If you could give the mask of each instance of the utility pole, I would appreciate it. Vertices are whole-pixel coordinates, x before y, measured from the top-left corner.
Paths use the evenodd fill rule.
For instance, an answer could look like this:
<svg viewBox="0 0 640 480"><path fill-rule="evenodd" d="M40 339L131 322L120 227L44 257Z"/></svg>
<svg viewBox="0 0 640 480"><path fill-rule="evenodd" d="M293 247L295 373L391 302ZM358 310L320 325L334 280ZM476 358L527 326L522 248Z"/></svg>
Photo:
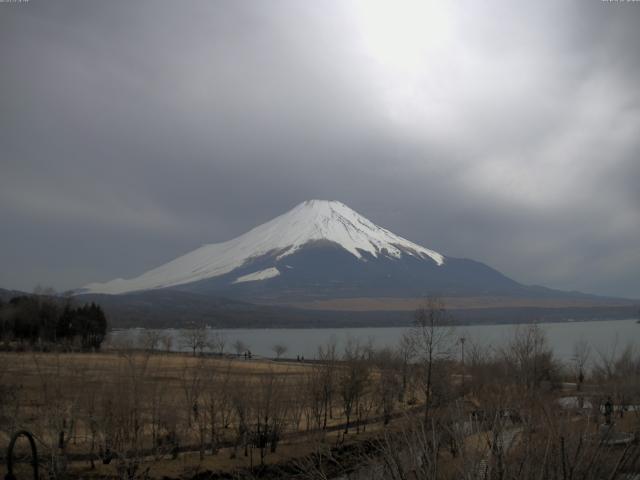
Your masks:
<svg viewBox="0 0 640 480"><path fill-rule="evenodd" d="M461 382L463 395L464 397L465 387L465 369L464 350L464 346L466 339L465 337L460 337L459 341L461 345L461 352L462 374L462 384Z"/></svg>

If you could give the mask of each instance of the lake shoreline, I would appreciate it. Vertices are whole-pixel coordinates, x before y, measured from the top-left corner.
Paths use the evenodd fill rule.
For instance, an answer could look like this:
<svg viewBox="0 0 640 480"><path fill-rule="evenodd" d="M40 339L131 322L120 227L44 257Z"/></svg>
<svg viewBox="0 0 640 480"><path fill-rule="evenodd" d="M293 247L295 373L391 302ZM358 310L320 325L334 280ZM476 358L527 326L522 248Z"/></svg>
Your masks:
<svg viewBox="0 0 640 480"><path fill-rule="evenodd" d="M295 325L287 326L240 326L236 327L230 326L219 326L212 323L204 323L203 326L208 329L217 330L278 330L287 329L297 330L338 329L371 328L409 328L413 326L413 322L409 321L402 323L397 322L377 324L362 324L358 323L339 325L328 324L324 325L309 324L296 326ZM613 317L607 318L562 319L538 320L484 321L477 322L465 321L456 321L455 319L451 322L451 326L456 327L483 326L498 326L539 324L543 325L550 324L582 323L597 322L604 322L626 320L634 320L633 318L625 317L623 318ZM186 329L199 328L203 325L188 325L184 326L176 326L150 327L146 326L132 327L111 327L108 332L114 332L132 330L177 330ZM636 323L640 324L640 320L636 320Z"/></svg>
<svg viewBox="0 0 640 480"><path fill-rule="evenodd" d="M340 350L351 339L381 348L387 347L392 348L396 347L402 337L412 326L407 324L403 326L310 328L210 328L206 331L222 335L226 341L227 352L232 350L232 344L237 341L242 341L253 354L269 358L274 357L273 346L282 345L287 348L287 356L295 358L298 356L313 359L317 353L318 347L335 341ZM640 327L633 317L621 320L612 319L606 320L539 322L557 356L564 359L570 358L576 341L583 339L591 344L595 352L606 352L626 346L631 340L638 342ZM476 344L483 347L497 349L509 342L520 323L455 325L454 335L469 340L469 345ZM188 351L181 345L182 337L181 332L188 329L151 329L137 328L115 330L110 331L110 342L116 344L120 343L137 344L142 343L147 331L157 331L172 338L172 351Z"/></svg>

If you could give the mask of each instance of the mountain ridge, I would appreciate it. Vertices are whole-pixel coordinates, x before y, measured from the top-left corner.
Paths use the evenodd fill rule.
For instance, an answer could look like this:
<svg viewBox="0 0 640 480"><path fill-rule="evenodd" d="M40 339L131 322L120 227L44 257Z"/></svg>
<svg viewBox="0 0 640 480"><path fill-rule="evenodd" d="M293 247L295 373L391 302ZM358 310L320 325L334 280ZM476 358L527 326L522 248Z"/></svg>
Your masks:
<svg viewBox="0 0 640 480"><path fill-rule="evenodd" d="M565 292L544 287L523 285L484 263L470 259L450 257L410 241L377 225L339 201L309 200L237 237L222 243L208 244L129 280L118 279L103 283L94 283L76 291L76 294L101 294L118 295L170 289L177 291L229 298L262 305L330 305L332 300L391 298L422 298L432 295L455 298L464 297L550 299L582 299L594 297L578 292Z"/></svg>
<svg viewBox="0 0 640 480"><path fill-rule="evenodd" d="M400 258L410 256L431 261L440 266L446 261L443 255L399 236L375 224L339 201L309 200L299 204L287 212L229 241L206 245L131 279L116 279L109 282L88 284L78 291L82 293L107 293L116 294L178 286L225 275L262 256L272 256L280 260L295 253L310 242L325 241L336 243L359 260L368 254L374 257ZM277 274L272 270L271 278L282 273L279 269Z"/></svg>

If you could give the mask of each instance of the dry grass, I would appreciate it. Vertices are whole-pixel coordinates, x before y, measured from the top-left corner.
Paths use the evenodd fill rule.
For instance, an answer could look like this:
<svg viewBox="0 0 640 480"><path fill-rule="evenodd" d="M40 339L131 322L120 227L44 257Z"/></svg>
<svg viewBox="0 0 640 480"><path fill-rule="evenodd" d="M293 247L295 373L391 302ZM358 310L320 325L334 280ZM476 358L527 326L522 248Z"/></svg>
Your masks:
<svg viewBox="0 0 640 480"><path fill-rule="evenodd" d="M337 392L328 426L337 429L321 432L316 429L312 418L302 415L299 425L293 426L294 406L305 404L314 364L233 358L195 357L183 354L146 354L142 352L125 351L89 354L0 353L0 395L0 449L5 450L8 439L7 433L23 427L37 434L41 455L49 458L57 452L57 434L63 428L66 433L65 455L70 458L69 469L76 477L118 477L116 460L105 466L98 459L98 448L93 449L94 469L89 458L92 418L96 421L101 435L98 441L103 443L111 422L126 422L120 432L131 432L131 415L134 410L141 425L138 441L127 443L142 446L135 454L142 462L137 474L147 470L151 478L189 478L202 471L233 472L260 464L259 448L245 448L238 440L238 415L235 405L227 405L231 420L225 428L220 426L219 449L215 455L208 449L202 457L198 449L202 434L191 415L191 400L187 393L198 378L198 401L203 409L208 395L221 397L230 393L230 402L247 401L245 408L256 409L271 385L277 385L278 392L273 398L274 405L287 406L282 438L276 452L266 454L265 464L281 464L298 460L315 452L318 448L359 443L382 432L410 431L417 419L410 416L396 420L386 427L374 421L356 435L355 428L345 437L339 427L344 421ZM479 398L468 396L466 402L450 402L433 409L432 416L444 422L468 419L471 410L493 407L496 411L506 408L528 413L522 417L536 429L520 423L503 427L505 432L515 431L513 449L505 456L510 462L527 457L525 446L547 444L565 436L568 447L585 433L590 437L595 436L602 420L557 409L557 392L541 393L534 398L526 395L513 385L498 382L493 387L477 386ZM467 433L462 441L468 458L490 458L491 426L478 425L478 429ZM173 428L180 438L180 453L174 460L169 449L154 450L152 427L155 421L163 434ZM440 457L442 478L455 478L460 459L448 452L446 443L436 454ZM615 420L619 431L638 431L639 417L635 411ZM374 369L369 374L368 396L382 375ZM368 415L370 420L380 414L374 405ZM255 415L247 423L255 422Z"/></svg>
<svg viewBox="0 0 640 480"><path fill-rule="evenodd" d="M213 378L229 380L226 389L243 388L241 396L250 397L265 384L266 379L276 378L282 393L276 398L279 405L300 402L312 365L307 363L263 360L246 360L242 358L198 357L182 354L146 354L142 352L123 351L103 353L0 353L0 378L4 403L0 412L0 449L6 449L9 432L24 428L35 433L39 441L41 453L50 455L57 451L58 429L65 429L67 439L65 454L74 459L70 464L71 470L80 475L116 475L115 462L105 466L97 459L98 445L93 450L95 468L90 468L89 458L92 419L100 417L101 428L108 422L104 418L111 415L126 419L132 407L138 409L140 420L144 425L140 430L145 459L144 468L149 467L151 477L177 476L203 470L230 471L255 465L260 461L257 449L249 449L249 455L245 457L243 446L232 448L230 444L237 441L237 419L233 418L227 428L220 427L220 449L214 456L208 451L202 459L197 451L200 431L194 425L187 427L190 410L185 391L192 387L192 378L200 378L199 390L214 389L208 382ZM287 419L283 438L276 453L268 453L265 463L278 463L310 454L317 446L318 439L331 444L342 438L340 431L318 434L309 418L303 415L297 428L292 426L293 420ZM152 458L152 431L151 422L154 401L162 408L161 416L179 432L181 452L178 459L171 459L168 449ZM328 422L329 428L345 422L337 403ZM368 425L368 433L379 427Z"/></svg>

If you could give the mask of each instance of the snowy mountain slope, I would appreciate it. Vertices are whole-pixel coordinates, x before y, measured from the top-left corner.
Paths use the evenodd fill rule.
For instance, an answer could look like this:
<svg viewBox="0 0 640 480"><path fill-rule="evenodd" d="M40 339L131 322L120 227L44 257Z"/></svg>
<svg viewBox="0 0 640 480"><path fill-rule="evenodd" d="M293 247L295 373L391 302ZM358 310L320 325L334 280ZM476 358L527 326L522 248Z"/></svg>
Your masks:
<svg viewBox="0 0 640 480"><path fill-rule="evenodd" d="M257 281L264 280L278 276L280 273L278 269L274 267L269 267L269 268L245 275L239 277L232 282L235 284L245 282Z"/></svg>
<svg viewBox="0 0 640 480"><path fill-rule="evenodd" d="M283 272L272 265L265 265L253 271L247 271L247 266L264 257L273 257L277 263L315 243L332 243L349 253L354 260L365 263L370 259L397 260L410 258L425 262L432 266L443 266L446 261L443 255L407 240L375 224L340 202L334 201L310 200L300 204L288 212L230 241L207 245L132 279L118 279L104 283L92 283L81 289L80 293L97 293L116 294L180 286L222 277L238 270L239 275L229 280L228 284L253 283L278 277Z"/></svg>
<svg viewBox="0 0 640 480"><path fill-rule="evenodd" d="M403 255L399 258L382 255L376 257L365 251L359 259L333 241L311 241L286 257L278 259L276 254L256 257L245 265L224 275L174 287L178 290L208 295L219 295L251 302L288 304L294 302L335 298L374 297L422 297L429 294L450 295L515 295L522 291L523 286L485 265L472 260L447 257L443 264L438 264L430 258L426 259L410 255ZM278 270L279 274L260 281L237 282L237 278L254 277Z"/></svg>

